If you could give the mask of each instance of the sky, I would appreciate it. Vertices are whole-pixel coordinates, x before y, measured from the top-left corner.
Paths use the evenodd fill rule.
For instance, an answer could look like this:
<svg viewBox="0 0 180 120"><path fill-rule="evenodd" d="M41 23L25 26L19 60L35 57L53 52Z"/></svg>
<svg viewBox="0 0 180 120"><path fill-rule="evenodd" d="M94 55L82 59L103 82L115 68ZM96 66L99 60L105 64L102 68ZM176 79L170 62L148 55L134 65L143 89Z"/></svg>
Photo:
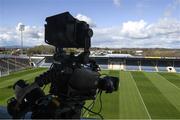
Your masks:
<svg viewBox="0 0 180 120"><path fill-rule="evenodd" d="M131 48L129 47L138 48L180 48L180 0L0 0L0 46L4 46L21 45L19 27L23 23L25 26L25 31L23 32L24 46L34 46L38 45L45 44L44 39L44 30L45 18L53 15L68 11L75 17L80 20L87 22L93 30L94 34L92 38L92 47L96 47L125 48Z"/></svg>

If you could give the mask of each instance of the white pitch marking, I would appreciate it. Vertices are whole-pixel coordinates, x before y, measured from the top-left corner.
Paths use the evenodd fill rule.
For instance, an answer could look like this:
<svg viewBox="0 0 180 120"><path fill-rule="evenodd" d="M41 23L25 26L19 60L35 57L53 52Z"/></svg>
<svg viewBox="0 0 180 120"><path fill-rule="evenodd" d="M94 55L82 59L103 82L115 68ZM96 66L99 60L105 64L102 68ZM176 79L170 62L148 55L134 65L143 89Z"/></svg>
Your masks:
<svg viewBox="0 0 180 120"><path fill-rule="evenodd" d="M159 76L163 79L167 81L173 86L179 90L180 90L180 88L175 85L168 80L164 77L159 74L156 74Z"/></svg>
<svg viewBox="0 0 180 120"><path fill-rule="evenodd" d="M150 115L144 102L138 88L137 89L137 85L132 76L131 73L129 73L132 80L133 80L133 84L134 83L139 95L142 102L144 106L150 120L151 120L151 116Z"/></svg>

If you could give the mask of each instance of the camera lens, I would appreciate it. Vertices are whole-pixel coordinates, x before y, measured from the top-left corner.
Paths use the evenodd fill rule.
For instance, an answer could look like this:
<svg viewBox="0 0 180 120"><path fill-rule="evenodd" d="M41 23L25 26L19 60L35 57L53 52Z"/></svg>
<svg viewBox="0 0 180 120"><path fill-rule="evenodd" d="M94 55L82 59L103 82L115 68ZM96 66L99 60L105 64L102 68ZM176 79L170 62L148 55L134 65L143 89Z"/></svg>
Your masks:
<svg viewBox="0 0 180 120"><path fill-rule="evenodd" d="M93 36L93 32L92 29L89 29L88 32L88 37L92 37Z"/></svg>

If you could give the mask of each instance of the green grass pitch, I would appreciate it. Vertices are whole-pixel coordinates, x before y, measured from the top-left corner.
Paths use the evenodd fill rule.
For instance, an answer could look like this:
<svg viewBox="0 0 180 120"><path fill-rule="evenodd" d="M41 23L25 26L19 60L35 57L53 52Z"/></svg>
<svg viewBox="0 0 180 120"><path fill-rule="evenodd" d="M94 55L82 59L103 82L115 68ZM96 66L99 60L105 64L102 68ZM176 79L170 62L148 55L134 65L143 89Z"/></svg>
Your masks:
<svg viewBox="0 0 180 120"><path fill-rule="evenodd" d="M119 90L111 94L102 93L102 101L103 105L101 114L106 118L113 119L111 118L122 119L180 119L180 74L174 73L167 73L145 72L140 72L130 71L132 72L105 70L101 72L104 74L120 77L120 81ZM10 74L9 76L1 77L0 80L0 105L5 107L7 99L13 96L12 86L17 80L22 79L26 80L28 82L32 82L36 76L47 70L46 68L37 68L35 69L29 69ZM95 105L92 111L98 111L100 106L99 102L99 98L97 97ZM87 112L83 117L99 117ZM87 101L86 104L87 105L91 103L91 101ZM46 92L48 91L48 87L45 88Z"/></svg>

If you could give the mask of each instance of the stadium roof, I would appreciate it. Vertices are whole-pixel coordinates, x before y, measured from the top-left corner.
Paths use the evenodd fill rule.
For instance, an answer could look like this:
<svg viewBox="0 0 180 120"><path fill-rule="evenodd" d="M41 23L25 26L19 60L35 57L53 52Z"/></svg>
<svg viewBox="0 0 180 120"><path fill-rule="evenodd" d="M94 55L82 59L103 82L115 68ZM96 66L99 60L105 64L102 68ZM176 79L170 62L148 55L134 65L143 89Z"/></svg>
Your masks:
<svg viewBox="0 0 180 120"><path fill-rule="evenodd" d="M0 58L23 58L28 59L30 57L26 56L18 56L7 54L0 54Z"/></svg>
<svg viewBox="0 0 180 120"><path fill-rule="evenodd" d="M133 57L132 55L128 54L105 54L107 55L102 55L96 56L98 55L90 56L91 57L110 57L113 58L111 57L116 58L120 58Z"/></svg>
<svg viewBox="0 0 180 120"><path fill-rule="evenodd" d="M132 55L128 54L108 54L104 56L107 57L118 57L116 58L123 57L134 57Z"/></svg>

